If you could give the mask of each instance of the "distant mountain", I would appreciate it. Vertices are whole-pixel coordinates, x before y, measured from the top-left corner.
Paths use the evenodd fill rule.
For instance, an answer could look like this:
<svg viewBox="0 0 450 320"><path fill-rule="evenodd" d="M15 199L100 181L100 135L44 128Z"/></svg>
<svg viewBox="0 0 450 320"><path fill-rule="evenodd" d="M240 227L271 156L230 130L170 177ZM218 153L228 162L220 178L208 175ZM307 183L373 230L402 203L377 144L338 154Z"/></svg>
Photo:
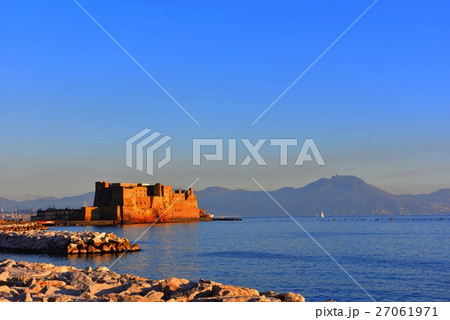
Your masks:
<svg viewBox="0 0 450 320"><path fill-rule="evenodd" d="M436 214L443 214L450 213L450 189L442 189L429 194L409 195L394 195L366 183L362 179L352 176L335 176L329 179L322 178L301 188L282 188L269 193L292 215L313 216L317 213L324 212L326 216L349 215L361 215ZM267 216L286 215L263 191L232 190L220 187L210 187L200 191L196 191L200 207L215 215L240 216ZM5 211L14 210L19 204L19 209L34 209L51 207L64 208L79 208L85 204L92 205L94 198L94 191L82 195L57 199L52 197L18 202L0 197L0 206L3 205Z"/></svg>
<svg viewBox="0 0 450 320"><path fill-rule="evenodd" d="M35 209L44 209L49 207L64 208L79 208L86 204L88 205L92 205L94 200L94 192L90 192L82 195L60 198L50 197L40 198L35 200L19 201L15 201L6 199L0 197L0 207L3 206L4 210L7 211L15 210L19 205L19 210L22 211L28 209L28 210Z"/></svg>
<svg viewBox="0 0 450 320"><path fill-rule="evenodd" d="M414 195L397 195L391 194L366 183L362 179L352 176L335 176L329 179L322 178L301 188L284 188L269 192L291 215L312 216L323 211L326 216L347 215L379 215L388 214L392 215L403 214L437 214L450 213L450 189L442 189L430 194ZM197 192L199 206L216 215L259 216L271 216L284 214L280 208L262 191L231 190L224 188L213 187Z"/></svg>
<svg viewBox="0 0 450 320"><path fill-rule="evenodd" d="M3 205L4 210L12 210L14 207L14 210L17 206L17 202L12 200L7 199L2 197L0 197L0 210Z"/></svg>

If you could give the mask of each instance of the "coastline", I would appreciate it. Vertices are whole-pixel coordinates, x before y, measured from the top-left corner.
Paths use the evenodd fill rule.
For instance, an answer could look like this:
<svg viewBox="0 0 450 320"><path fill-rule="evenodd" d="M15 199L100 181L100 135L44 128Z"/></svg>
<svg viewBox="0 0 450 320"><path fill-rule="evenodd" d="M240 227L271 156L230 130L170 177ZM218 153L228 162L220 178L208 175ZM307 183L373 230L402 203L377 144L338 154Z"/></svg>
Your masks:
<svg viewBox="0 0 450 320"><path fill-rule="evenodd" d="M119 237L113 233L82 231L83 232L60 231L55 231L43 229L33 229L34 225L22 225L19 231L16 231L17 227L11 226L14 230L0 231L0 251L13 252L38 253L67 254L95 254L129 252L140 251L139 244L131 243L128 239Z"/></svg>
<svg viewBox="0 0 450 320"><path fill-rule="evenodd" d="M172 278L157 280L151 280L134 275L126 274L119 274L104 267L80 269L70 266L57 266L47 263L33 263L6 259L0 261L0 302L86 302L90 301L103 302L305 302L303 295L290 292L284 293L279 293L271 291L263 292L250 288L228 285L208 280L200 279L198 282L180 278Z"/></svg>

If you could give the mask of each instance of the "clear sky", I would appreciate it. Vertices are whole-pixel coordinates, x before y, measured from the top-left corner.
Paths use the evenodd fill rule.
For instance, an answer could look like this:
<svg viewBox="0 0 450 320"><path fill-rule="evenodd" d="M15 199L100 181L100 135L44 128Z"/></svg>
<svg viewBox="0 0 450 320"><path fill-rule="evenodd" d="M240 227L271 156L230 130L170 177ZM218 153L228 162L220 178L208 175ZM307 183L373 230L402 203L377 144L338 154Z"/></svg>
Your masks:
<svg viewBox="0 0 450 320"><path fill-rule="evenodd" d="M62 1L0 1L0 197L20 200L46 196L68 196L92 191L96 180L163 183L186 188L199 176L195 189L216 186L258 190L250 177L254 177L269 190L285 186L299 187L320 178L338 174L359 176L369 183L394 193L426 193L450 186L450 21L448 17L450 5L447 1L397 1L379 0L254 126L250 125L374 0L311 1L78 1L199 123L198 127L72 0ZM255 142L260 138L313 138L326 163L322 168L312 163L298 167L293 165L300 147L290 149L288 167L277 165L278 149L266 145L262 148L269 166L228 167L225 162L208 163L199 167L192 167L192 138L248 138ZM172 161L152 177L125 166L125 141L146 127L172 137ZM245 148L237 152L241 162L245 156Z"/></svg>

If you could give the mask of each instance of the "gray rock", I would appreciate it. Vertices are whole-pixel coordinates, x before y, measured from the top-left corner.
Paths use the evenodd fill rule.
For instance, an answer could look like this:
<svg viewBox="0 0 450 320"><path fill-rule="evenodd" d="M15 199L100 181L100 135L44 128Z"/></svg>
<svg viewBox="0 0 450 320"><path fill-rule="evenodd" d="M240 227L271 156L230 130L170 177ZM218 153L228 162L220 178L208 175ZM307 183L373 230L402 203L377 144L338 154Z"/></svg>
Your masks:
<svg viewBox="0 0 450 320"><path fill-rule="evenodd" d="M86 273L79 271L77 271L72 274L72 276L70 280L70 285L76 289L81 290L87 290L90 286L94 284L94 283L90 277L85 274Z"/></svg>

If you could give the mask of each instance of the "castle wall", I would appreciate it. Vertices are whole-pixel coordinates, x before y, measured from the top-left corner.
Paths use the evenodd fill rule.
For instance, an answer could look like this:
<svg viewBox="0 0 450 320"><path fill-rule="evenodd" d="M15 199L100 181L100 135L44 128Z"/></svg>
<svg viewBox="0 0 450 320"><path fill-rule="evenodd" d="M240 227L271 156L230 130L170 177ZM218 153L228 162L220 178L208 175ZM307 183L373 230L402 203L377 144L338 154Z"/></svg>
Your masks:
<svg viewBox="0 0 450 320"><path fill-rule="evenodd" d="M121 183L97 182L94 207L85 207L85 219L94 220L114 220L118 223L151 223L156 221L163 222L168 222L183 219L198 219L204 211L198 208L197 199L193 192L192 188L183 193L182 189L174 192L173 187L159 184L152 185Z"/></svg>

